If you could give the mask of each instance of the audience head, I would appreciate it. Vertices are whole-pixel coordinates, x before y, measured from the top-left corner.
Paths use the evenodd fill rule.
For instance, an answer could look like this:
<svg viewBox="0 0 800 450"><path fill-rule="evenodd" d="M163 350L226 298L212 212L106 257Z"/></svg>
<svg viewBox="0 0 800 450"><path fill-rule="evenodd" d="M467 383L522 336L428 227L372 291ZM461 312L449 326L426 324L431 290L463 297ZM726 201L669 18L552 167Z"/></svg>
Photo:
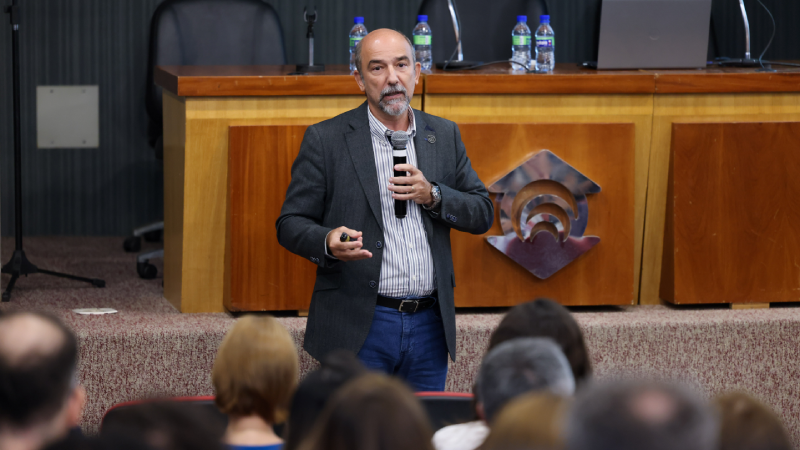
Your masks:
<svg viewBox="0 0 800 450"><path fill-rule="evenodd" d="M328 404L319 419L310 437L302 446L302 450L404 450L408 449L421 450L433 450L432 441L432 432L428 418L421 404L408 387L398 380L381 375L370 373L354 379L337 392Z"/></svg>
<svg viewBox="0 0 800 450"><path fill-rule="evenodd" d="M789 450L794 448L790 436L780 420L771 409L745 393L730 393L713 399L712 403L716 408L720 418L720 450Z"/></svg>
<svg viewBox="0 0 800 450"><path fill-rule="evenodd" d="M544 338L518 338L502 343L489 352L483 360L478 377L477 392L485 421L491 424L496 415L504 405L512 399L524 393L535 391L548 392L563 396L571 396L575 389L575 382L568 362L560 349L552 340Z"/></svg>
<svg viewBox="0 0 800 450"><path fill-rule="evenodd" d="M489 435L479 450L533 449L554 450L563 449L562 431L563 425L567 410L568 401L563 397L548 393L540 393L536 392L523 395L511 401L502 410L494 421Z"/></svg>
<svg viewBox="0 0 800 450"><path fill-rule="evenodd" d="M337 350L328 354L322 359L320 368L311 373L299 384L291 402L290 412L286 429L286 441L283 450L294 450L299 448L300 444L310 433L318 417L325 407L329 400L339 388L352 379L366 373L366 369L352 352L345 350Z"/></svg>
<svg viewBox="0 0 800 450"><path fill-rule="evenodd" d="M218 351L212 371L212 380L216 393L216 403L219 409L230 416L238 417L257 416L270 424L282 422L285 418L289 402L297 382L299 369L296 345L288 332L273 316L246 316L238 320L225 337Z"/></svg>
<svg viewBox="0 0 800 450"><path fill-rule="evenodd" d="M591 365L582 333L576 321L568 310L551 299L538 299L533 301L514 306L504 317L490 338L489 350L506 341L522 337L545 337L553 339L561 348L571 367L576 383L581 384L589 378L592 372Z"/></svg>
<svg viewBox="0 0 800 450"><path fill-rule="evenodd" d="M84 406L85 392L77 383L77 369L78 349L76 336L57 318L42 313L20 312L0 315L0 448L40 448L50 442L64 438L71 427L77 426Z"/></svg>
<svg viewBox="0 0 800 450"><path fill-rule="evenodd" d="M568 415L565 437L568 450L716 450L718 429L716 417L711 408L698 395L676 385L651 382L617 382L594 385L583 390L577 397Z"/></svg>
<svg viewBox="0 0 800 450"><path fill-rule="evenodd" d="M86 437L77 433L71 435L65 439L57 442L45 447L45 450L158 450L146 444L136 436L124 435L104 436Z"/></svg>
<svg viewBox="0 0 800 450"><path fill-rule="evenodd" d="M109 414L103 422L101 436L115 440L118 436L140 439L154 450L223 450L221 440L225 427L225 423L207 409L193 403L164 400L146 403L114 411L113 415Z"/></svg>

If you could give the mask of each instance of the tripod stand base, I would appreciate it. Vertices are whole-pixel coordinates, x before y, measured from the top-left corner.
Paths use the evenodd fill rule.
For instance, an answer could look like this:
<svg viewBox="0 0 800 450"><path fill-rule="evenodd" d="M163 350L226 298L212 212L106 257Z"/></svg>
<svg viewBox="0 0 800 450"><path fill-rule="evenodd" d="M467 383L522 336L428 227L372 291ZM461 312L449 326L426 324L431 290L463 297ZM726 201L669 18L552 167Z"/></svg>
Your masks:
<svg viewBox="0 0 800 450"><path fill-rule="evenodd" d="M100 288L105 287L105 281L100 279L93 279L41 269L30 262L27 258L24 251L19 249L14 252L10 261L2 267L1 273L11 274L11 278L5 290L2 295L2 302L6 302L10 301L12 291L18 278L22 275L27 275L40 273L46 275L54 276L89 283L96 287Z"/></svg>

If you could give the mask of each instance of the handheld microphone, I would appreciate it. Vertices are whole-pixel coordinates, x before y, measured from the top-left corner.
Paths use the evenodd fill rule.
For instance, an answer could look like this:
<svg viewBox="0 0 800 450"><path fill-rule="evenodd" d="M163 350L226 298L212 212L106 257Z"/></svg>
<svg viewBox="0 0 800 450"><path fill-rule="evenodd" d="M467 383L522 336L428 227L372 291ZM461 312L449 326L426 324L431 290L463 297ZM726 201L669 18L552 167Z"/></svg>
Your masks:
<svg viewBox="0 0 800 450"><path fill-rule="evenodd" d="M407 133L403 131L396 131L391 134L390 139L393 149L393 164L395 165L407 163L407 145L409 137ZM395 200L395 216L398 218L405 218L407 211L407 201L403 200ZM394 177L399 177L406 176L406 172L394 170Z"/></svg>

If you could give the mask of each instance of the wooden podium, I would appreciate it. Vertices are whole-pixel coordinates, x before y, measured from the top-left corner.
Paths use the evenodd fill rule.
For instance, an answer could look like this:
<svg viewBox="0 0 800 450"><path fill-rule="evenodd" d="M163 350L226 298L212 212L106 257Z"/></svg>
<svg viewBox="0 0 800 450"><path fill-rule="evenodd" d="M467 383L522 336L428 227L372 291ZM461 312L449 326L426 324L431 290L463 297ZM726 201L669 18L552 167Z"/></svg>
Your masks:
<svg viewBox="0 0 800 450"><path fill-rule="evenodd" d="M800 272L788 258L795 243L789 225L769 225L784 233L776 247L768 250L769 231L747 245L711 252L710 241L694 241L706 228L692 228L700 218L694 203L686 205L667 191L687 192L712 206L743 199L755 206L748 221L766 215L775 202L765 203L747 195L762 195L765 191L744 188L757 172L779 168L769 191L787 201L790 210L795 186L777 182L791 174L790 150L796 143L795 122L800 122L800 72L791 69L765 74L747 69L709 69L701 71L592 71L562 64L550 75L517 75L498 65L480 70L426 74L415 92L412 107L458 122L472 164L487 187L538 151L547 149L601 186L601 192L588 196L589 220L585 234L598 236L601 243L550 277L542 281L486 243L486 236L501 234L498 221L484 237L452 232L456 306L508 306L540 296L551 296L566 305L657 304L663 299L679 303L791 301ZM316 266L278 246L274 226L289 182L290 168L307 126L358 106L365 98L344 68L307 76L286 75L293 67L158 67L155 81L165 89L165 296L183 312L246 311L307 309ZM748 175L741 177L717 170L712 154L729 156L731 142L743 142L745 136L756 136L749 143L767 142L773 165L750 165ZM759 274L763 283L734 284L711 295L698 272L716 280L714 261L730 261L722 267L728 284L733 266L743 274L747 267L736 258L775 263ZM736 196L710 187L701 195L693 191L688 175L735 181ZM716 223L726 223L726 239L741 238L748 228L734 217L741 209L714 210ZM764 283L779 284L781 295L732 295L731 288L756 293ZM707 252L705 266L691 256L695 252ZM731 161L749 161L746 155L732 157ZM670 154L676 169L670 177ZM701 123L720 125L692 128Z"/></svg>

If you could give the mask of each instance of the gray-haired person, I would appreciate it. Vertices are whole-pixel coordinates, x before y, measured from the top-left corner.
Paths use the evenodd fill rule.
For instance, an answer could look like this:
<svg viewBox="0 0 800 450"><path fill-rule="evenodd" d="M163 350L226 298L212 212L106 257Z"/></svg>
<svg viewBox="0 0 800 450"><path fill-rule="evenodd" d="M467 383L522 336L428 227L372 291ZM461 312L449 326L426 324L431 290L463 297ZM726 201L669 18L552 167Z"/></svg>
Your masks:
<svg viewBox="0 0 800 450"><path fill-rule="evenodd" d="M708 450L717 449L718 422L710 406L696 394L680 386L658 382L636 381L616 381L590 386L579 395L568 414L565 435L568 450Z"/></svg>
<svg viewBox="0 0 800 450"><path fill-rule="evenodd" d="M478 401L476 409L481 420L447 427L437 431L433 438L434 446L439 450L473 450L482 444L488 434L488 426L508 402L523 394L536 391L547 392L563 396L570 396L574 394L575 382L570 365L559 346L550 338L517 338L505 342L492 349L485 357L479 370L476 391Z"/></svg>

